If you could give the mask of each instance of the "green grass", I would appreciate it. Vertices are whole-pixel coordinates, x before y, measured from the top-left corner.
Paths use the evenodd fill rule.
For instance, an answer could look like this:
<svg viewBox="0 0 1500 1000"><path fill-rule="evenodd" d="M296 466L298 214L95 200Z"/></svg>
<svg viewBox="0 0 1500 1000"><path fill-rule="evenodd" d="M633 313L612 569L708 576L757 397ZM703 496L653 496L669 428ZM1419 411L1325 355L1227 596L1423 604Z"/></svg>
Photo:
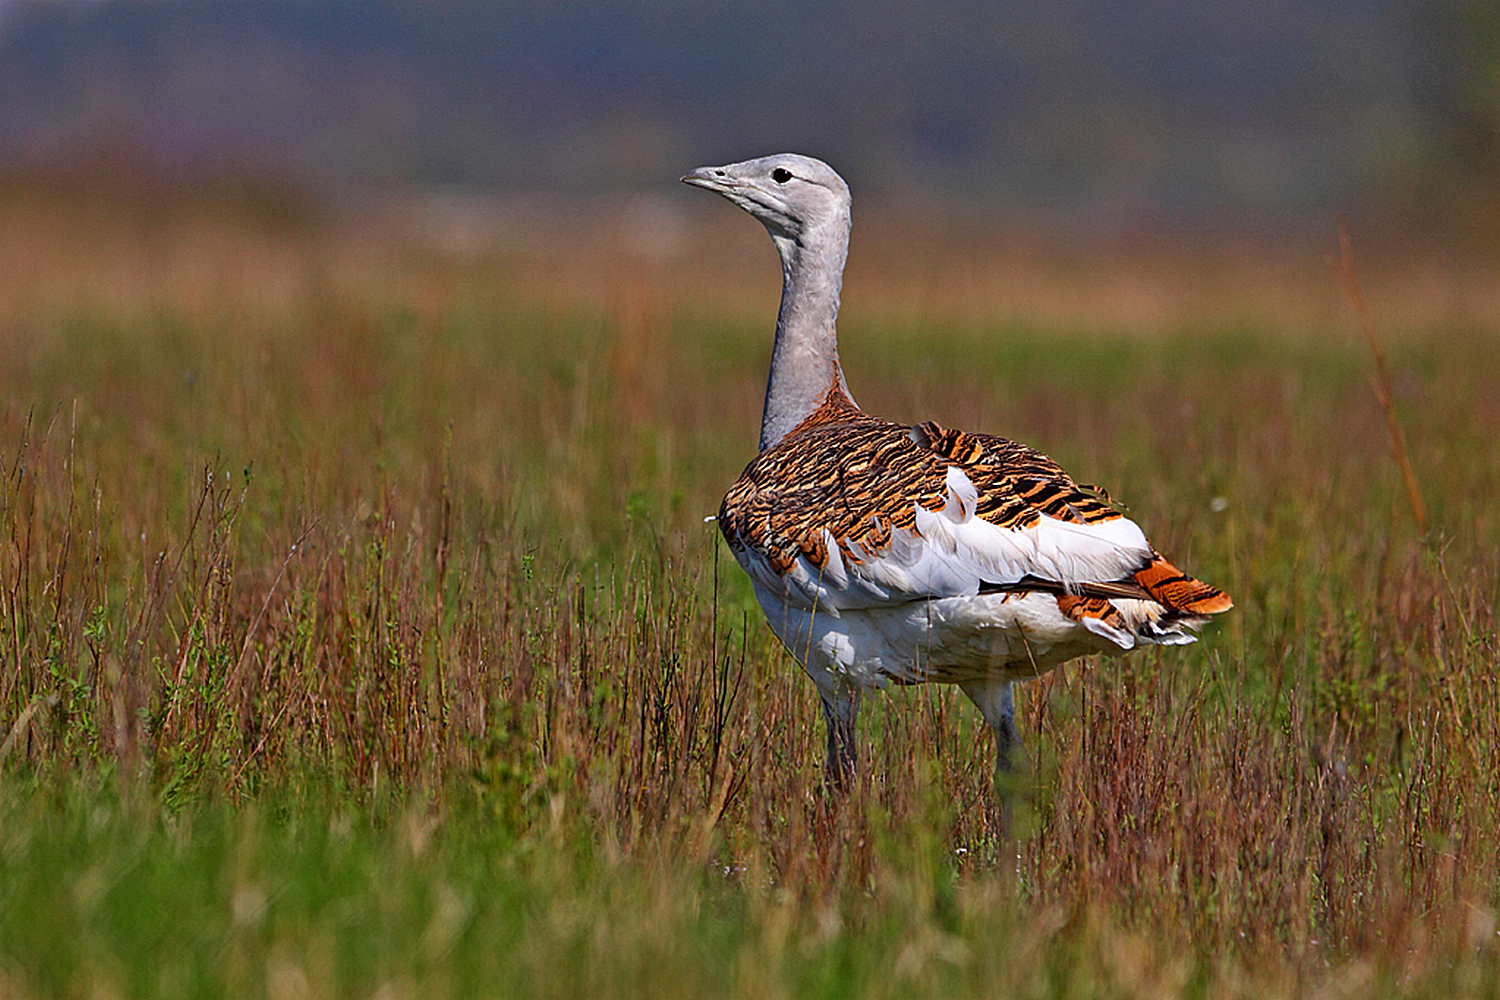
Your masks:
<svg viewBox="0 0 1500 1000"><path fill-rule="evenodd" d="M889 322L852 310L842 327L850 384L871 411L1001 432L1039 446L1126 504L1168 556L1231 593L1237 604L1192 647L1072 665L1024 688L1021 710L1032 766L1011 839L1000 835L989 800L989 736L954 691L920 687L871 699L861 720L867 770L845 802L820 788L822 721L811 685L767 632L743 576L704 520L754 447L769 323L720 308L696 279L614 260L609 294L593 300L519 256L461 262L311 224L171 216L144 242L139 219L94 248L64 218L1 250L33 270L0 290L0 996L1492 996L1500 994L1500 729L1494 613L1500 594L1500 401L1493 338L1461 329L1397 338L1390 352L1399 411L1434 529L1418 538L1354 333L1187 325L1152 338L984 321Z"/></svg>
<svg viewBox="0 0 1500 1000"><path fill-rule="evenodd" d="M8 995L286 996L457 995L618 996L661 995L922 996L955 991L1048 997L1094 991L1121 976L1134 983L1186 983L1194 974L1192 961L1113 968L1114 956L1083 954L1101 945L1094 928L1070 926L1059 909L1040 911L1040 925L1023 924L999 879L960 884L942 850L882 831L869 888L853 895L801 900L757 871L685 870L676 859L653 855L622 860L567 829L564 811L545 835L518 838L497 826L483 805L465 797L441 815L419 807L358 807L319 795L309 803L271 794L239 807L202 806L172 817L97 789L73 790L45 804L6 802L5 909ZM1134 937L1111 929L1107 947L1145 949Z"/></svg>

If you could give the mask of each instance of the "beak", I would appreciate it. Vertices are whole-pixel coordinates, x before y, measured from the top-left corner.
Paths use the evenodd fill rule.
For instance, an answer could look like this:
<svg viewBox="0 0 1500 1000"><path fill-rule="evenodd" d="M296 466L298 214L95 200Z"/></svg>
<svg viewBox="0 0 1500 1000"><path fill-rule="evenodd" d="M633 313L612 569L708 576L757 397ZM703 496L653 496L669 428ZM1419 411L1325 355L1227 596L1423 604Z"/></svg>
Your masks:
<svg viewBox="0 0 1500 1000"><path fill-rule="evenodd" d="M694 169L680 178L681 182L694 186L717 192L723 192L734 186L721 167L709 167L705 166Z"/></svg>

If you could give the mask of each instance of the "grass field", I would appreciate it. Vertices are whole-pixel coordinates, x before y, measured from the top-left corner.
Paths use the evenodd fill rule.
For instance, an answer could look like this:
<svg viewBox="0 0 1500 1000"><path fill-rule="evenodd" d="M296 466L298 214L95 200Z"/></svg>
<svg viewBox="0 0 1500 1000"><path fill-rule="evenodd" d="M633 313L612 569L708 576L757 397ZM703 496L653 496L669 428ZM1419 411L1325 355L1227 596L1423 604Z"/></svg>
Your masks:
<svg viewBox="0 0 1500 1000"><path fill-rule="evenodd" d="M690 232L689 255L671 264L623 252L608 233L578 250L520 229L469 256L435 251L406 226L333 222L278 194L41 186L33 179L0 195L0 996L1330 997L1500 995L1500 729L1494 613L1500 598L1500 347L1487 273L1386 259L1361 275L1388 345L1396 405L1431 527L1419 534L1369 381L1373 362L1319 256L1120 252L1096 259L1014 242L975 253L954 234L925 236L919 260L890 252L892 220L858 221L842 331L850 383L868 410L1007 434L1040 447L1126 504L1164 552L1237 600L1195 647L1069 665L1020 691L1031 766L1011 838L998 832L989 803L989 737L961 695L936 687L873 698L861 719L868 767L847 801L821 790L822 720L811 685L764 627L748 585L705 520L755 443L778 274L754 223Z"/></svg>

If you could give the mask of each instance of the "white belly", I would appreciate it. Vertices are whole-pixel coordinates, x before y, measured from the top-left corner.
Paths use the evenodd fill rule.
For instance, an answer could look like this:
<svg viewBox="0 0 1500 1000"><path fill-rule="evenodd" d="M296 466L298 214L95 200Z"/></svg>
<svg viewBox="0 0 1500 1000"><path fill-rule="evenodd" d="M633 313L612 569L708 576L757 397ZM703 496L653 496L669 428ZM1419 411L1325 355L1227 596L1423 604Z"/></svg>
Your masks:
<svg viewBox="0 0 1500 1000"><path fill-rule="evenodd" d="M1001 594L933 599L866 608L844 609L834 613L790 607L757 582L755 590L773 630L792 653L811 673L831 672L863 686L884 687L887 683L956 682L987 678L1015 679L1033 676L1078 656L1098 652L1121 653L1120 647L1092 633L1059 611L1055 596L1043 593Z"/></svg>

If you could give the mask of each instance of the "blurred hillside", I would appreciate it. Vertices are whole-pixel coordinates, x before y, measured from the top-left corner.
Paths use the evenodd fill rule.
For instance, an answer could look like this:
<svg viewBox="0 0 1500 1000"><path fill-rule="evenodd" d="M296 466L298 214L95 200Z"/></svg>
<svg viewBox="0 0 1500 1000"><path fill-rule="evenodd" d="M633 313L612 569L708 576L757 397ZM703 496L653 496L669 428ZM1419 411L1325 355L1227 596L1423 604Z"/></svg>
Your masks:
<svg viewBox="0 0 1500 1000"><path fill-rule="evenodd" d="M1492 182L1500 121L1494 12L1474 0L1428 0L1414 7L1373 0L1275 0L1252 6L1150 0L1108 5L1071 0L1043 5L954 0L937 5L839 0L818 4L734 4L721 0L559 0L546 4L428 4L340 0L276 3L11 2L0 2L0 151L8 161L51 163L120 152L168 168L233 165L337 191L445 186L582 193L661 185L688 166L790 148L825 156L873 196L983 204L1097 226L1326 214L1354 203L1401 204L1439 189Z"/></svg>

